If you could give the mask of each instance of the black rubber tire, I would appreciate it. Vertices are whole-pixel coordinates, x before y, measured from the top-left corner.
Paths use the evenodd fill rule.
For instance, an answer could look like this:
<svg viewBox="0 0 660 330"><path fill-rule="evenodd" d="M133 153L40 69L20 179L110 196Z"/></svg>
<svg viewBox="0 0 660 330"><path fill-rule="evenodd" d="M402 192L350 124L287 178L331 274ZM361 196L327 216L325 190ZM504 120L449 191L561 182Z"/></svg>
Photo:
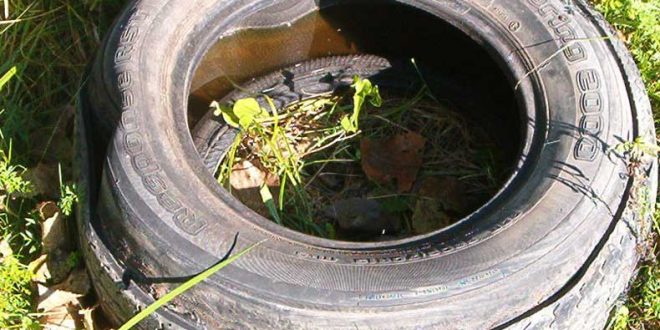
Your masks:
<svg viewBox="0 0 660 330"><path fill-rule="evenodd" d="M521 160L514 176L492 201L462 221L442 231L404 240L361 244L318 239L290 231L256 215L220 189L206 169L190 137L185 109L192 73L204 52L224 29L277 24L294 20L317 8L315 1L228 1L144 0L133 3L121 16L92 68L81 97L78 123L81 185L88 192L80 203L79 220L82 250L102 307L112 321L120 323L161 294L164 287L139 278L124 289L121 281L127 267L148 277L178 277L200 271L213 264L231 243L234 233L240 232L238 250L267 238L262 245L140 324L144 328L407 328L478 329L502 327L525 329L565 328L602 329L617 298L628 286L650 225L648 205L653 205L657 186L657 166L648 159L642 165L647 176L639 178L628 176L628 160L613 149L620 143L641 135L648 143L656 144L649 102L631 57L606 23L581 0L575 4L551 0L508 1L504 7L493 1L399 1L441 17L484 45L508 67L513 85L520 81L516 92L525 109L527 131ZM253 21L235 21L254 12L266 13ZM321 1L325 7L346 1Z"/></svg>

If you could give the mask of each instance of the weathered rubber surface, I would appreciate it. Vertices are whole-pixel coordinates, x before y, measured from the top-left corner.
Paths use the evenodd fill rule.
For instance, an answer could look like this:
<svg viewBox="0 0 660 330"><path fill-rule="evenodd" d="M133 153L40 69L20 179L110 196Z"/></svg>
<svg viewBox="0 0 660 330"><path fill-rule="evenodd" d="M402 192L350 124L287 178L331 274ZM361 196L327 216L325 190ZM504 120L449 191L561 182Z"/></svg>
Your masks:
<svg viewBox="0 0 660 330"><path fill-rule="evenodd" d="M656 159L645 159L643 167L646 174L636 179L633 185L638 185L642 194L629 199L620 219L612 225L612 230L603 240L600 247L595 250L591 260L583 266L581 273L554 299L548 301L534 310L525 317L520 318L508 328L525 330L538 329L604 329L614 307L626 301L629 286L637 273L637 265L641 257L648 253L649 237L653 221L653 209L656 199L658 176ZM636 112L640 135L646 137L646 143L655 144L655 130L652 112L644 84L631 55L621 40L614 37L610 41L610 47L616 55ZM616 32L600 13L596 12L586 1L580 0L574 8L591 17L594 24L598 26L603 35L615 36Z"/></svg>
<svg viewBox="0 0 660 330"><path fill-rule="evenodd" d="M280 228L241 206L213 183L188 134L184 108L193 65L222 29L274 25L294 19L315 8L313 1L222 1L146 0L133 3L124 13L90 72L82 97L79 120L81 185L87 189L78 214L82 249L103 308L113 321L122 322L162 292L162 286L145 283L131 283L125 291L120 282L127 266L149 277L177 277L197 272L213 263L229 245L234 232L241 231L239 249L268 237L259 248L160 311L140 326L144 328L409 328L478 329L500 327L519 329L601 329L633 274L651 221L640 205L654 205L658 169L652 161L644 165L648 178L628 177L625 157L612 150L619 142L641 136L655 144L649 103L631 57L603 20L581 1L575 6L552 0L506 1L414 1L414 6L444 18L499 54L520 84L518 92L527 108L527 140L517 174L492 202L460 223L444 231L413 239L361 245L315 239ZM271 13L245 23L233 20L247 12ZM645 188L646 194L632 194L638 184Z"/></svg>

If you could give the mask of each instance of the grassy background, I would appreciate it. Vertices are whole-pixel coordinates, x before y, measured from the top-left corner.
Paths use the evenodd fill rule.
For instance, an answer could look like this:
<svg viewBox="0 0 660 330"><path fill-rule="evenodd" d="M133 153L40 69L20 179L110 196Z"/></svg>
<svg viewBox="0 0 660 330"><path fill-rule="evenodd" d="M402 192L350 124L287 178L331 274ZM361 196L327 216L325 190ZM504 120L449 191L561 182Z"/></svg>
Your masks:
<svg viewBox="0 0 660 330"><path fill-rule="evenodd" d="M656 137L660 126L660 0L594 0L596 7L619 32L619 37L625 41L634 56L646 85L653 108L656 127ZM660 232L660 211L656 210L654 221L654 232L656 236L652 252L647 261L641 265L638 276L633 285L628 301L616 310L611 325L614 329L660 329L660 267L657 261L660 251L657 236Z"/></svg>
<svg viewBox="0 0 660 330"><path fill-rule="evenodd" d="M0 190L0 225L2 261L0 265L0 329L17 328L40 328L38 319L43 316L36 312L35 291L31 262L42 253L41 220L37 207L47 201L58 201L63 208L70 207L75 198L75 186L66 183L71 180L73 106L83 70L96 51L113 18L125 1L121 0L0 0L0 77L13 68L17 71L0 92Z"/></svg>
<svg viewBox="0 0 660 330"><path fill-rule="evenodd" d="M12 256L3 258L0 267L0 329L12 326L26 328L39 327L34 308L30 262L41 254L40 230L37 206L44 201L58 201L63 210L75 200L75 187L71 185L72 125L73 108L80 78L86 64L94 54L112 20L125 1L121 0L0 0L0 77L15 66L16 74L0 91L0 167L0 229L2 245L0 251L5 256L10 251ZM657 128L660 123L660 0L593 0L594 4L620 32L620 37L625 40L636 59L651 97ZM616 310L612 325L615 329L660 329L660 269L656 261L660 248L655 248L650 260L643 265L627 302ZM656 212L655 223L656 233L660 232L660 213Z"/></svg>

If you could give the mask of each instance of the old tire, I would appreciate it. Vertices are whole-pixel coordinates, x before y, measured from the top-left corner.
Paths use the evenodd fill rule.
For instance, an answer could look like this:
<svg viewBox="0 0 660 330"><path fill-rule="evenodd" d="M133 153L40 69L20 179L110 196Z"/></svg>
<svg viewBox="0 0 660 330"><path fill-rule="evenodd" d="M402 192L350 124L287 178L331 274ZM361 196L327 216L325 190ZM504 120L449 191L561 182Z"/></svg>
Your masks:
<svg viewBox="0 0 660 330"><path fill-rule="evenodd" d="M653 161L638 162L640 176L629 176L629 159L614 147L639 135L654 145L653 121L643 85L629 54L600 16L581 0L575 6L552 0L510 1L504 7L490 1L423 1L358 2L370 7L395 4L437 16L472 37L500 61L523 109L523 144L517 170L497 196L472 215L445 230L404 240L375 243L352 243L317 239L280 227L256 215L217 186L198 155L188 129L185 110L192 74L206 49L227 29L281 25L323 7L343 5L349 1L234 1L138 0L124 11L91 68L80 101L79 131L80 177L86 192L78 214L82 250L103 309L113 322L121 323L172 286L137 279L125 287L122 278L128 269L150 278L174 278L198 272L213 264L231 243L234 233L240 232L238 250L266 239L262 245L140 324L144 328L401 328L414 327L452 329L515 328L603 328L619 295L628 287L650 224L648 206L655 200L657 169ZM256 20L241 19L257 13Z"/></svg>

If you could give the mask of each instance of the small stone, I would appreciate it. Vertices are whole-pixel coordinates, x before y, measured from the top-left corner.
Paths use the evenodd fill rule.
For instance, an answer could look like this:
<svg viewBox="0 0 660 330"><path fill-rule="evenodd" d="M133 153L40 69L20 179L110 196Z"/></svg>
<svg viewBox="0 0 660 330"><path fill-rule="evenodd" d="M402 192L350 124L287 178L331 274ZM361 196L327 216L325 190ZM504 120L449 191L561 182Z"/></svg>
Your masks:
<svg viewBox="0 0 660 330"><path fill-rule="evenodd" d="M49 281L56 284L62 282L67 279L72 269L72 265L70 263L68 258L69 254L60 250L56 250L48 253L48 257L46 263L50 277Z"/></svg>
<svg viewBox="0 0 660 330"><path fill-rule="evenodd" d="M387 233L398 232L402 226L399 218L384 211L378 201L359 198L349 198L351 199L341 200L334 203L325 209L324 213L329 217L337 221L340 228L344 230L349 230L367 233L380 234L384 231Z"/></svg>
<svg viewBox="0 0 660 330"><path fill-rule="evenodd" d="M46 210L43 208L39 211L44 210L44 214L50 214L51 216L42 222L42 232L43 252L48 254L55 250L70 251L72 246L71 241L69 237L67 228L64 217L62 217L58 211Z"/></svg>

